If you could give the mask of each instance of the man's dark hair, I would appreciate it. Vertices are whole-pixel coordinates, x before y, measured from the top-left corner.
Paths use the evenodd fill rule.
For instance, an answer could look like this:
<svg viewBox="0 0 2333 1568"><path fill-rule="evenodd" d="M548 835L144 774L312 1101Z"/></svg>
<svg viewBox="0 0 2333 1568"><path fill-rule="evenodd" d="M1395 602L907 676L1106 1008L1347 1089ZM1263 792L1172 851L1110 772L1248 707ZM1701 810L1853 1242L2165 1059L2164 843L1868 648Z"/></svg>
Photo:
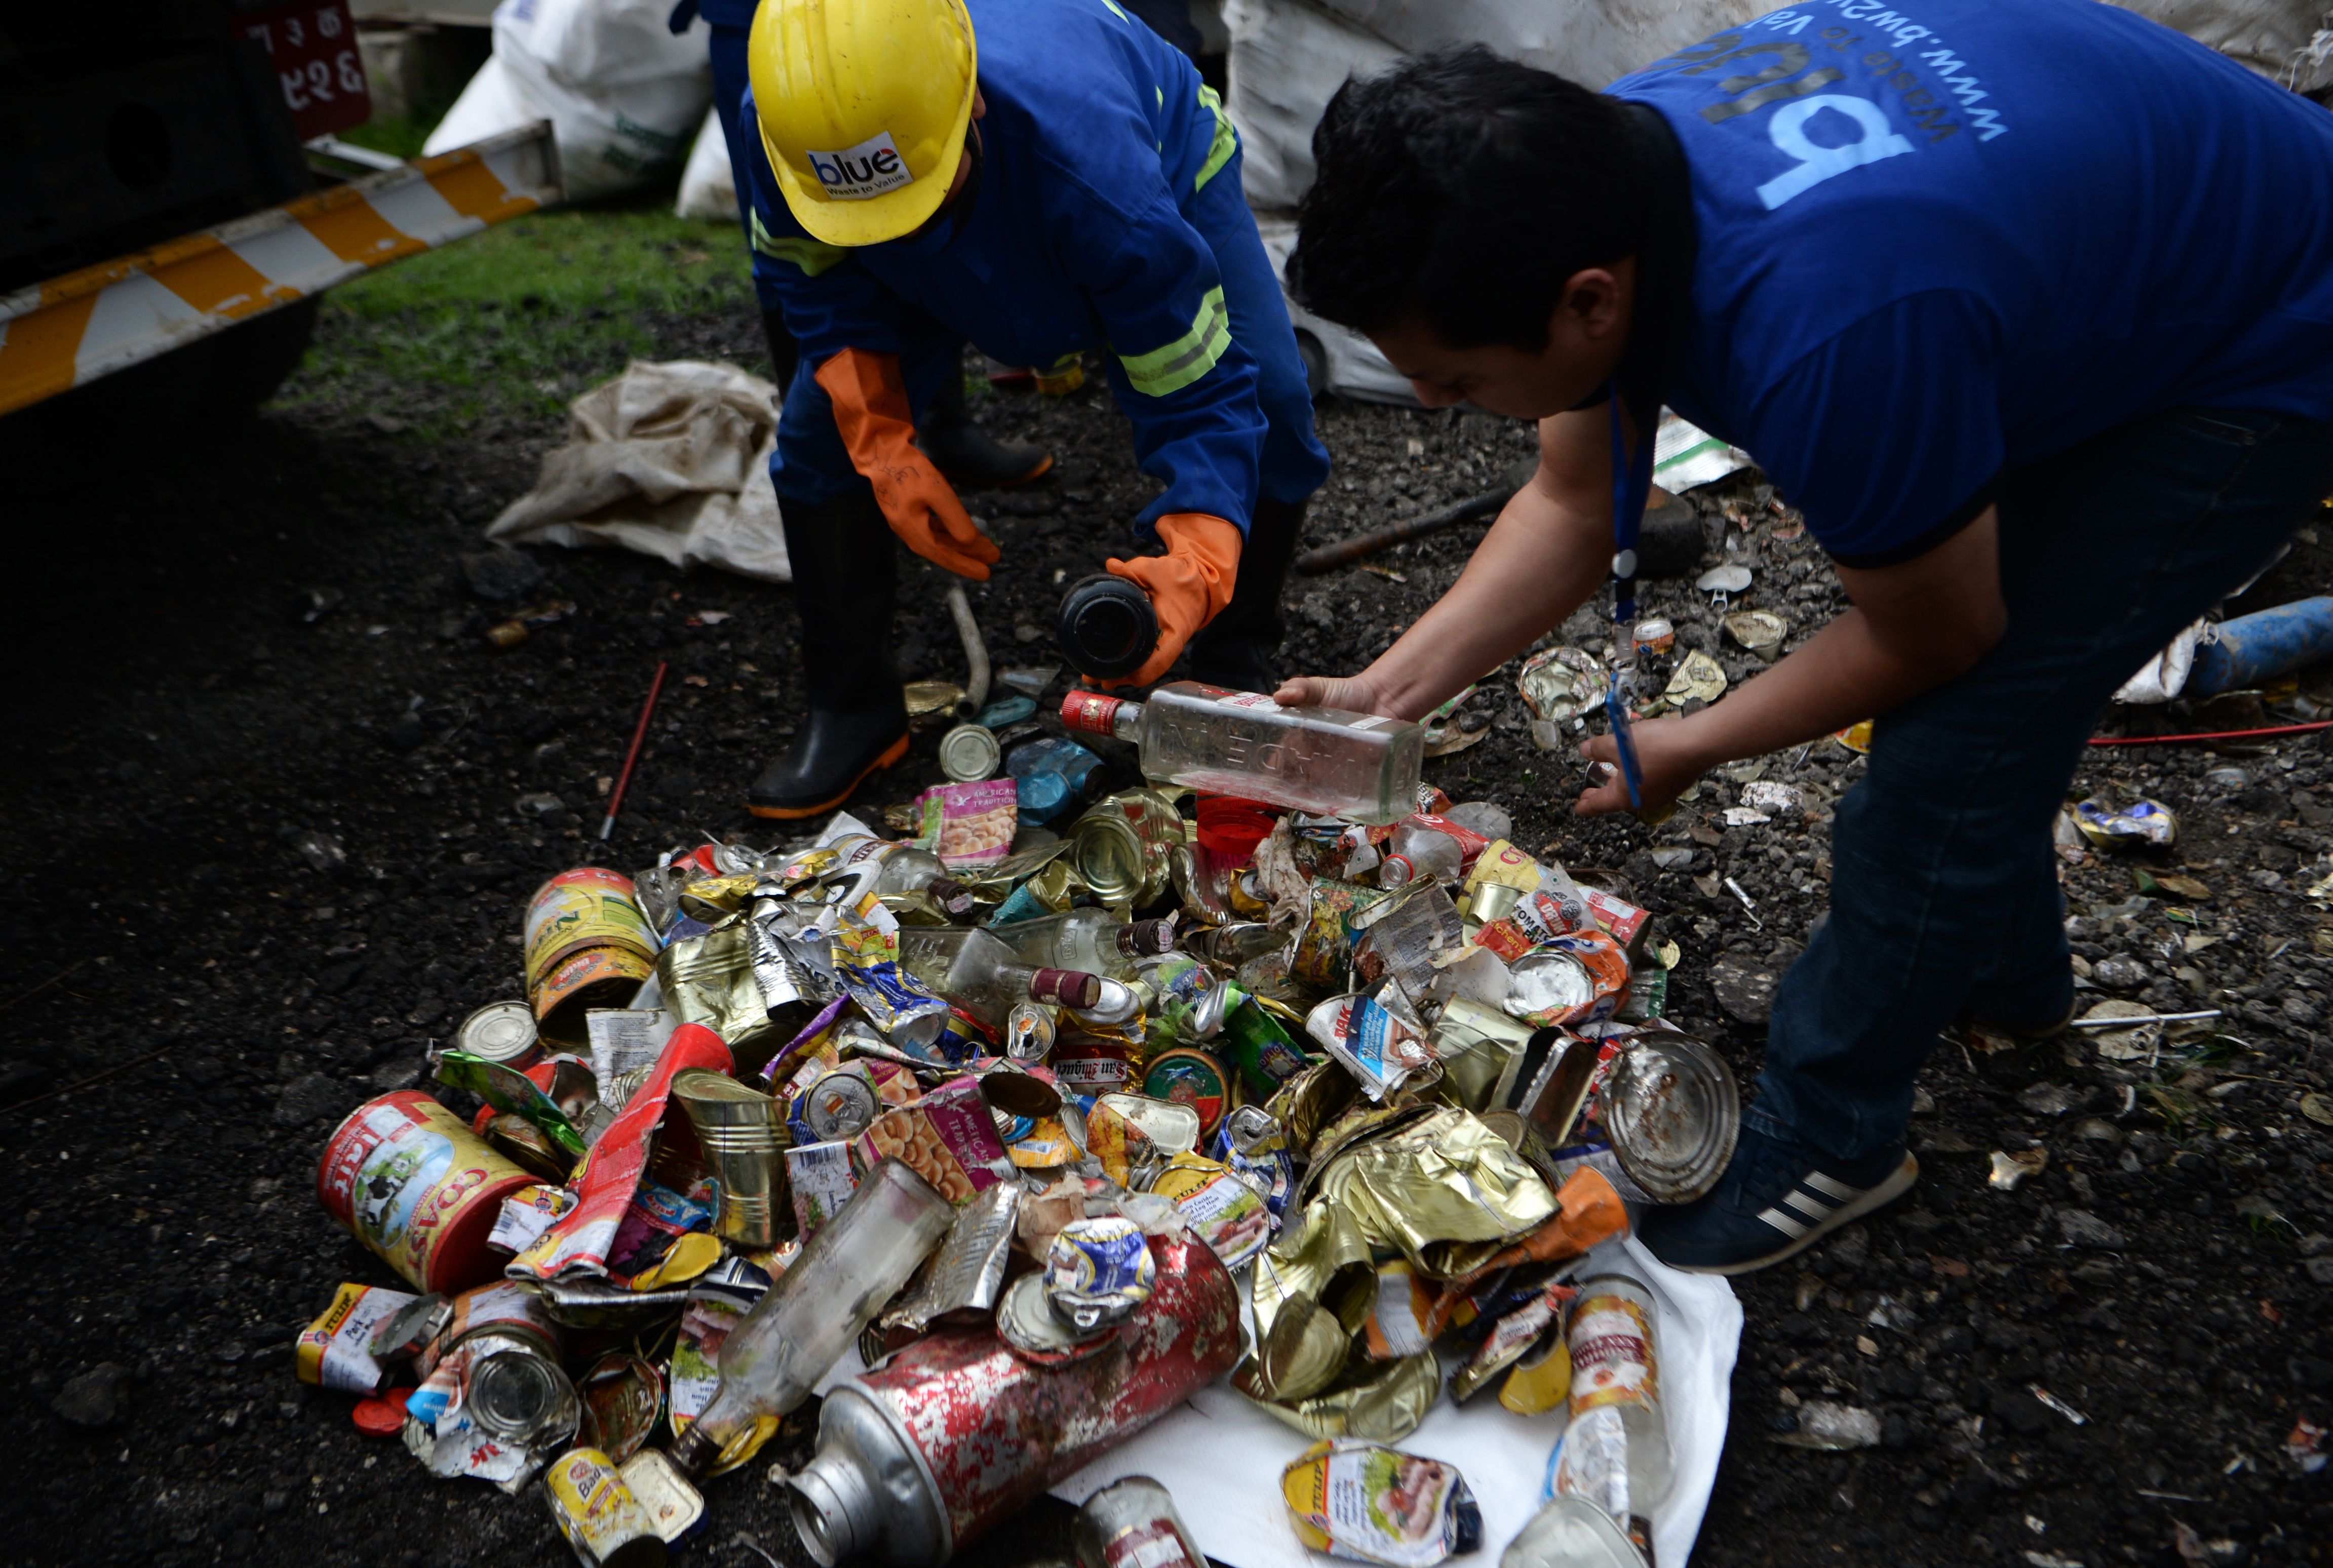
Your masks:
<svg viewBox="0 0 2333 1568"><path fill-rule="evenodd" d="M1577 84L1473 45L1407 59L1376 78L1347 81L1329 104L1311 140L1318 174L1300 209L1299 240L1285 270L1293 297L1313 314L1368 332L1419 317L1454 349L1503 342L1531 353L1542 350L1564 282L1581 268L1608 264L1637 251L1642 236L1644 206L1623 105Z"/></svg>

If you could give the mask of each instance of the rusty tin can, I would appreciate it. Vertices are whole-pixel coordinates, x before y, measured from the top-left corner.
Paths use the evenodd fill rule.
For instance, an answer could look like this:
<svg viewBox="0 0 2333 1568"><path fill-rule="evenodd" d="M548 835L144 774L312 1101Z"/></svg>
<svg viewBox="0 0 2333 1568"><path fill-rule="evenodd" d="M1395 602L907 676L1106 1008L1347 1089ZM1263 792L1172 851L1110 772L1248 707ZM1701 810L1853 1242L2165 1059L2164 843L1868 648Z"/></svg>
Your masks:
<svg viewBox="0 0 2333 1568"><path fill-rule="evenodd" d="M504 1199L538 1181L482 1142L461 1119L427 1095L400 1090L370 1101L350 1114L328 1139L318 1170L318 1196L328 1212L418 1290L452 1294L494 1278L502 1262L485 1246Z"/></svg>
<svg viewBox="0 0 2333 1568"><path fill-rule="evenodd" d="M957 1550L1226 1372L1240 1352L1239 1303L1233 1278L1205 1243L1185 1235L1156 1241L1155 1294L1090 1354L1051 1366L1028 1361L990 1326L939 1332L901 1351L878 1369L836 1385L821 1408L819 1452L788 1481L794 1520L808 1553L824 1567L866 1558L900 1568L938 1568Z"/></svg>

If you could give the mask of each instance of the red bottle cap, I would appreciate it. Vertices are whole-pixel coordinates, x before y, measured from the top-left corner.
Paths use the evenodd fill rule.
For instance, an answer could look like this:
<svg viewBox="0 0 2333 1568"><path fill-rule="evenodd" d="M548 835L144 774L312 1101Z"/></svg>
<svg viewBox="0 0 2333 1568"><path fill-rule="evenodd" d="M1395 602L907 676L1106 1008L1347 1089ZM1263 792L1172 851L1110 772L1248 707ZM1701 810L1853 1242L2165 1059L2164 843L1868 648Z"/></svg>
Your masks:
<svg viewBox="0 0 2333 1568"><path fill-rule="evenodd" d="M1034 1000L1058 1002L1074 1009L1092 1008L1099 999L1100 979L1093 974L1058 969L1039 969L1032 981L1030 994Z"/></svg>
<svg viewBox="0 0 2333 1568"><path fill-rule="evenodd" d="M1126 700L1098 692L1073 690L1065 696L1060 713L1061 723L1070 731L1109 736L1113 734L1114 715Z"/></svg>
<svg viewBox="0 0 2333 1568"><path fill-rule="evenodd" d="M382 1437L394 1436L401 1430L407 1417L406 1406L415 1390L400 1388L390 1391L382 1397L361 1400L351 1410L352 1420L359 1429L370 1436Z"/></svg>

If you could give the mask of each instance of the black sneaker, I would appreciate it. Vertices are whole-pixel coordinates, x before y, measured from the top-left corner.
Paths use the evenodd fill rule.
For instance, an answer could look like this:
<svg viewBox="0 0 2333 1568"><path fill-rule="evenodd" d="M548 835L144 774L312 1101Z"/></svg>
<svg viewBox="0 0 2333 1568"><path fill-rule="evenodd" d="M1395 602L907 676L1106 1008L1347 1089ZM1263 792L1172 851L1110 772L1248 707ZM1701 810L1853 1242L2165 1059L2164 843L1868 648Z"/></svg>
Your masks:
<svg viewBox="0 0 2333 1568"><path fill-rule="evenodd" d="M1765 1132L1745 1121L1733 1158L1715 1189L1694 1204L1645 1209L1638 1238L1663 1262L1685 1272L1734 1275L1759 1270L1795 1256L1833 1230L1887 1204L1910 1188L1918 1177L1917 1161L1902 1145L1852 1162L1837 1161L1812 1152L1791 1136Z"/></svg>

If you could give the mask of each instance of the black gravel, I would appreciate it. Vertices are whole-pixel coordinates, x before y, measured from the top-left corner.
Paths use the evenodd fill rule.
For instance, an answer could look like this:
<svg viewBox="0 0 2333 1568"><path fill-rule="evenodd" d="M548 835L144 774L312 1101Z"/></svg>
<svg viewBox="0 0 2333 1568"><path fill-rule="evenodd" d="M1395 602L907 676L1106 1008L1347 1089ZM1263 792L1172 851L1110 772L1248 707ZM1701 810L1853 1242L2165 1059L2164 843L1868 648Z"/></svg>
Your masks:
<svg viewBox="0 0 2333 1568"><path fill-rule="evenodd" d="M630 869L703 834L771 837L740 809L742 786L786 733L800 696L790 591L609 552L534 552L548 578L505 603L480 598L459 561L560 433L547 422L503 422L436 446L398 432L396 409L318 405L273 415L200 452L155 455L114 432L82 455L86 488L20 491L6 645L16 675L0 814L10 884L0 981L0 1164L14 1200L0 1334L16 1371L8 1563L421 1564L568 1562L538 1502L426 1476L290 1374L290 1340L341 1281L389 1276L318 1209L312 1167L331 1123L368 1095L418 1082L422 1048L475 1004L517 993L519 913L543 875L594 860ZM2333 1537L2327 1473L2303 1474L2284 1452L2298 1419L2333 1426L2333 1131L2321 1033L2333 926L2309 890L2327 872L2328 760L2308 735L2236 757L2185 747L2094 753L2077 789L2165 801L2184 823L2176 848L2068 866L2078 951L2105 994L2227 1011L2224 1029L2115 1061L2081 1041L1994 1050L1951 1038L1934 1054L1914 1130L1925 1178L1909 1199L1786 1267L1738 1282L1748 1311L1728 1448L1695 1560L1703 1563L2302 1563ZM1519 838L1646 904L1681 949L1670 1012L1755 1076L1760 982L1786 964L1824 904L1826 812L1861 764L1829 742L1728 772L1661 827L1570 819L1576 766L1533 746L1509 668L1461 711L1485 739L1428 770L1456 798L1496 798L1516 815ZM985 408L994 429L1045 439L1062 462L1034 492L980 498L1006 558L974 606L999 664L1053 663L1044 633L1062 582L1095 569L1149 494L1105 394L1004 399ZM1329 404L1320 423L1338 465L1306 539L1314 544L1474 492L1532 445L1505 421ZM1455 578L1479 523L1291 588L1290 667L1339 674L1364 664ZM1711 563L1754 561L1747 606L1777 609L1803 636L1839 605L1836 585L1789 513L1747 474L1701 493ZM686 1560L802 1562L761 1462L710 1487L712 1523ZM906 557L896 648L907 675L962 678L937 575ZM595 838L600 800L657 661L674 675L614 843ZM663 354L758 359L753 320L741 314L657 322ZM2177 731L2333 704L2314 676L2298 690L2146 717ZM1739 681L1757 666L1717 636L1705 594L1655 584L1651 604ZM1874 1411L1878 1447L1829 1454L1790 1446L1817 1401ZM1725 827L1752 769L1805 792L1803 816ZM2327 553L2312 535L2239 608L2325 590ZM1003 1564L1061 1553L1060 1512L1039 1509L976 1554ZM853 802L868 817L936 778L933 721L908 760ZM560 598L577 610L504 653L484 632L510 612ZM1988 1187L1989 1153L2040 1147L2049 1163L2011 1192ZM2200 880L2211 895L2142 886L2137 871Z"/></svg>

